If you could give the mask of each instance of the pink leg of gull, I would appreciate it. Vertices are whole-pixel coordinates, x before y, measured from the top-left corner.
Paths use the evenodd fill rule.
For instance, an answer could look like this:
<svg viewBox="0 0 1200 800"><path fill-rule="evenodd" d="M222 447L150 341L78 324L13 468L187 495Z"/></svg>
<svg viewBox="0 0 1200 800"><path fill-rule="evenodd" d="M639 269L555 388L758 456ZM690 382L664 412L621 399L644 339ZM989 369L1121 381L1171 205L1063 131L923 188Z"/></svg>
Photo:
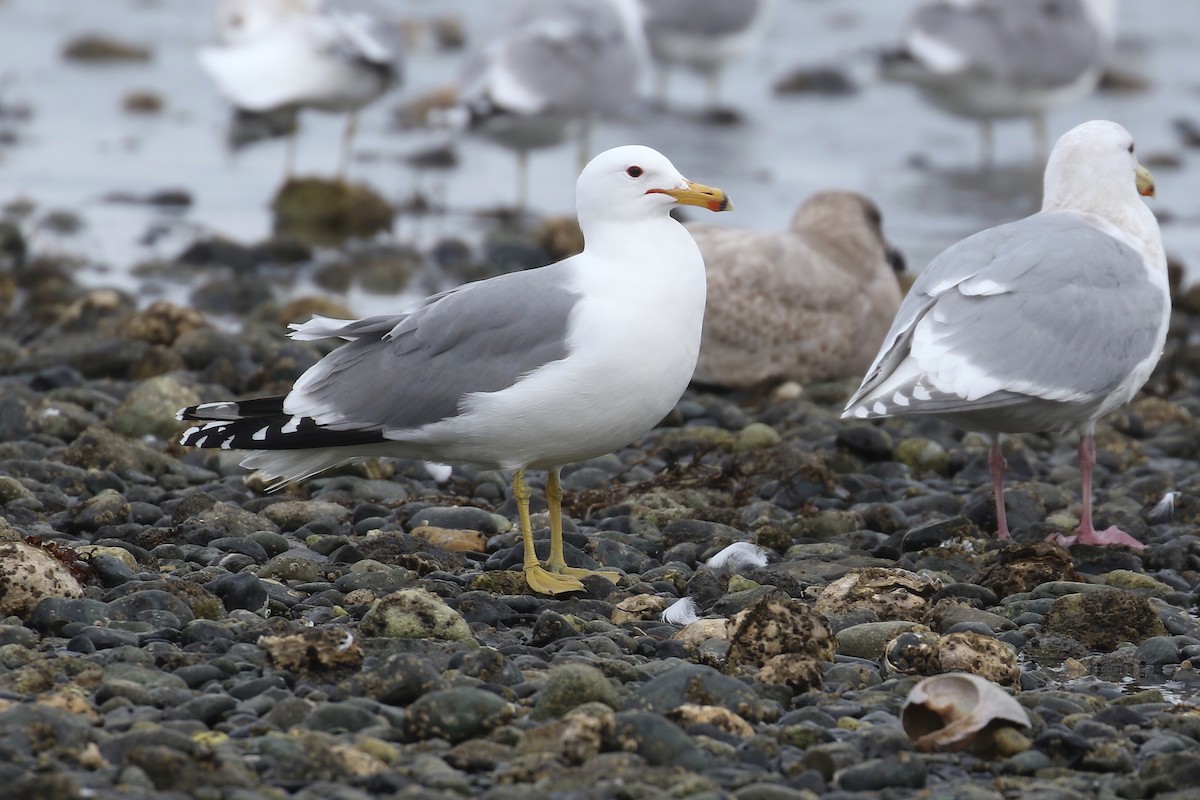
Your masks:
<svg viewBox="0 0 1200 800"><path fill-rule="evenodd" d="M1090 428L1081 435L1079 453L1083 513L1081 523L1074 536L1065 536L1061 534L1052 534L1045 539L1067 548L1074 544L1084 544L1098 546L1123 545L1137 551L1145 549L1145 545L1115 526L1099 531L1094 528L1092 516L1092 476L1095 463L1095 452L1094 437Z"/></svg>
<svg viewBox="0 0 1200 800"><path fill-rule="evenodd" d="M997 525L997 535L999 539L1010 539L1010 534L1007 524L1004 497L1004 477L1008 466L1001 450L999 433L992 437L992 444L988 463L993 484Z"/></svg>

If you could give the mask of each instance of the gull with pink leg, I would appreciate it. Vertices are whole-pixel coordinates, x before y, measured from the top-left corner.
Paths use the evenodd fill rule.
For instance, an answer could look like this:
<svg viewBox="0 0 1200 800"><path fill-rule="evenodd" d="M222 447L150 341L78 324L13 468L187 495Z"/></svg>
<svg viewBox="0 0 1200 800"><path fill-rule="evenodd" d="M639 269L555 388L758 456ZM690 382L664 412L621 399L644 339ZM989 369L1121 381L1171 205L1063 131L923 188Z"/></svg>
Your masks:
<svg viewBox="0 0 1200 800"><path fill-rule="evenodd" d="M1073 535L1053 534L1047 539L1062 545L1121 545L1140 551L1145 545L1116 526L1096 531L1092 514L1092 483L1095 464L1095 423L1107 413L1129 402L1147 381L1162 353L1171 311L1165 254L1157 221L1141 196L1154 196L1153 176L1137 162L1133 137L1117 123L1093 120L1069 131L1055 144L1045 171L1043 209L1032 216L977 233L947 249L927 266L906 296L872 366L842 415L846 418L868 419L913 415L938 415L967 430L985 431L993 436L989 464L995 494L998 537L1009 539L1004 503L1005 460L999 444L1001 434L1078 430L1082 504L1079 527Z"/></svg>

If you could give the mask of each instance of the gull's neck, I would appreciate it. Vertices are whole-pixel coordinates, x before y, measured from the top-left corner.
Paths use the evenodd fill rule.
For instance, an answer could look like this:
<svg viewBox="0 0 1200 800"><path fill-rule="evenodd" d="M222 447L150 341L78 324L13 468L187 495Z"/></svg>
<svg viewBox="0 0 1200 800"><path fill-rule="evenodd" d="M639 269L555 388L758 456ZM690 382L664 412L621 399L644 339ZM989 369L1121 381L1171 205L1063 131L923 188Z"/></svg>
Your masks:
<svg viewBox="0 0 1200 800"><path fill-rule="evenodd" d="M589 219L581 217L580 222L585 244L584 253L617 264L645 264L649 255L663 262L660 267L673 267L675 261L690 262L693 254L697 256L695 260L699 262L698 251L690 235L677 221L664 213L658 216L635 219ZM685 258L672 258L673 253Z"/></svg>
<svg viewBox="0 0 1200 800"><path fill-rule="evenodd" d="M1120 187L1114 191L1104 191L1102 175L1097 181L1063 181L1049 171L1046 177L1046 189L1042 212L1063 211L1089 215L1109 223L1142 245L1144 251L1154 263L1149 266L1156 271L1159 267L1165 276L1166 259L1158 223L1152 211L1133 188L1133 176L1129 175L1129 185Z"/></svg>

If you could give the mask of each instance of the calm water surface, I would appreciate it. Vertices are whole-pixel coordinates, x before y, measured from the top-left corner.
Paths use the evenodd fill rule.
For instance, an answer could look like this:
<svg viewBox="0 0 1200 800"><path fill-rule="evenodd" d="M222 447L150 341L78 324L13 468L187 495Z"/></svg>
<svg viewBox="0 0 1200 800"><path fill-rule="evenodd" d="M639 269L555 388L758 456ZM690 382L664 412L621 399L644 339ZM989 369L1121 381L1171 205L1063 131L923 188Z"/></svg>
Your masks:
<svg viewBox="0 0 1200 800"><path fill-rule="evenodd" d="M224 146L228 109L197 66L195 50L211 40L214 3L198 0L0 0L0 106L28 106L33 115L27 122L5 123L18 139L0 147L0 205L24 197L37 204L30 232L36 247L80 256L87 281L151 294L130 269L141 260L172 257L195 236L215 233L250 242L269 233L268 203L283 176L283 143L266 141L231 155ZM979 172L977 128L925 106L908 87L877 84L871 72L869 52L894 36L914 3L897 0L778 0L776 21L761 51L727 70L723 96L743 117L741 124L714 126L693 113L703 98L703 84L692 76L678 75L672 83L674 111L654 111L646 103L629 109L627 118L602 124L592 137L594 150L637 141L663 150L687 176L729 190L738 207L720 221L742 227L781 228L801 199L819 188L855 189L874 197L884 211L886 232L917 270L947 245L972 232L1032 212L1040 202L1040 173L1028 124L1013 122L998 127L996 169ZM1193 0L1125 0L1121 8L1118 65L1148 82L1145 91L1100 94L1050 116L1052 136L1092 117L1112 118L1132 130L1158 178L1157 202L1168 250L1195 271L1200 268L1200 150L1185 150L1173 125L1180 116L1200 120L1200 4ZM437 52L427 37L419 37L408 58L406 84L363 113L352 173L398 201L420 190L443 201L451 213L436 219L400 219L397 236L422 242L446 233L475 238L484 225L474 213L510 202L515 192L513 158L500 148L468 138L458 143L459 167L418 175L403 158L437 143L443 134L396 131L391 120L396 105L453 80L463 53ZM573 145L537 153L531 162L531 205L541 213L571 211L577 163ZM64 43L84 32L108 33L153 48L151 62L113 65L75 64L60 58ZM771 85L795 66L824 64L844 67L862 87L850 96L776 96ZM299 173L330 174L335 169L342 119L313 113L304 115L298 151ZM504 5L482 0L394 0L386 5L413 22L456 14L471 33L486 29ZM148 193L168 188L187 189L195 203L180 215L103 201L110 192ZM122 110L122 98L133 89L157 91L167 102L161 115L134 115ZM38 217L53 209L73 210L87 224L70 236L36 227ZM397 306L395 298L346 297L360 314Z"/></svg>

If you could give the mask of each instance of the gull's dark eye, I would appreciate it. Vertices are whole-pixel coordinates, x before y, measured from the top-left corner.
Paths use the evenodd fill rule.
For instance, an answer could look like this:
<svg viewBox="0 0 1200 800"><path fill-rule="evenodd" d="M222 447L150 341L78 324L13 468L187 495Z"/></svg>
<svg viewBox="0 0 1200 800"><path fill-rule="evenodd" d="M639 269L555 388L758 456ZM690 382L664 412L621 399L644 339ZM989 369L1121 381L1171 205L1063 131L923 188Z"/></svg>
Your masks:
<svg viewBox="0 0 1200 800"><path fill-rule="evenodd" d="M637 178L643 175L644 171L641 167L635 165L627 168L626 172L629 176L633 178Z"/></svg>
<svg viewBox="0 0 1200 800"><path fill-rule="evenodd" d="M1133 154L1135 150L1135 146L1134 143L1130 143L1128 147L1128 153Z"/></svg>

